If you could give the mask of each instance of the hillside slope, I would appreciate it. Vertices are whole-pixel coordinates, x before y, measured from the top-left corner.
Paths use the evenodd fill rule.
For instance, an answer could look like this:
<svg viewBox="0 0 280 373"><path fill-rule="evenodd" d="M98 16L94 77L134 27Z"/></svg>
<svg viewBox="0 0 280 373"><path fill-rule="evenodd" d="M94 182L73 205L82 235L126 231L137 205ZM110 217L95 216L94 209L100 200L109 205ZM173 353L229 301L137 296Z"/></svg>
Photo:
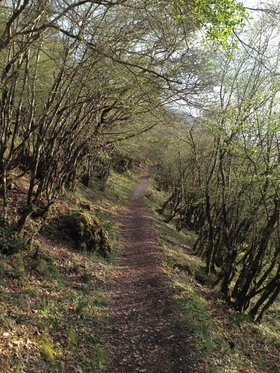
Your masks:
<svg viewBox="0 0 280 373"><path fill-rule="evenodd" d="M209 282L203 271L202 262L192 254L191 247L194 237L192 232L184 231L178 232L172 224L168 224L155 212L164 196L151 184L146 193L145 201L148 207L144 207L140 197L143 188L136 187L138 175L129 173L123 174L112 173L104 189L96 184L94 189L81 187L75 192L61 198L49 218L47 226L37 234L30 250L1 258L0 271L1 310L0 357L1 370L5 373L24 372L135 372L189 372L244 372L275 373L280 371L279 351L280 347L279 330L280 320L276 313L272 313L259 325L252 324L249 319L230 309ZM70 215L74 211L81 211L99 219L108 233L111 249L109 256L105 258L76 248L68 233L62 229L61 218Z"/></svg>

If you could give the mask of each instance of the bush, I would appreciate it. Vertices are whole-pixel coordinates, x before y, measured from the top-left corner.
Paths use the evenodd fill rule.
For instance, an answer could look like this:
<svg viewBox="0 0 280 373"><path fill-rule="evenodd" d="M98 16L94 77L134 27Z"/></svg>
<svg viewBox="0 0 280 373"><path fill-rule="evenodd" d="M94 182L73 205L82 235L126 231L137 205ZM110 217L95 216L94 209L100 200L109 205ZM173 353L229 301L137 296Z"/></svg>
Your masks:
<svg viewBox="0 0 280 373"><path fill-rule="evenodd" d="M59 271L57 267L54 259L50 254L40 251L38 247L34 255L30 258L29 263L30 269L36 273L37 275L45 277L55 279L53 278L58 278L59 274Z"/></svg>
<svg viewBox="0 0 280 373"><path fill-rule="evenodd" d="M75 212L67 217L67 224L69 231L69 236L73 239L78 250L85 250L89 252L96 253L101 255L107 257L111 250L108 238L107 233L102 226L99 220L94 216L88 212L84 211L80 212Z"/></svg>
<svg viewBox="0 0 280 373"><path fill-rule="evenodd" d="M7 279L19 280L24 278L25 277L27 273L25 259L25 255L21 253L17 253L13 255L10 255L9 258L1 253L0 257L0 263L1 261L0 270L0 280Z"/></svg>
<svg viewBox="0 0 280 373"><path fill-rule="evenodd" d="M0 226L0 252L5 255L12 255L27 249L28 245L28 240L22 235L17 232L12 224L7 224L9 223L3 224L3 222Z"/></svg>
<svg viewBox="0 0 280 373"><path fill-rule="evenodd" d="M208 274L205 268L198 268L195 272L195 279L200 283L203 285L211 286L212 285L215 283L216 277L214 274Z"/></svg>

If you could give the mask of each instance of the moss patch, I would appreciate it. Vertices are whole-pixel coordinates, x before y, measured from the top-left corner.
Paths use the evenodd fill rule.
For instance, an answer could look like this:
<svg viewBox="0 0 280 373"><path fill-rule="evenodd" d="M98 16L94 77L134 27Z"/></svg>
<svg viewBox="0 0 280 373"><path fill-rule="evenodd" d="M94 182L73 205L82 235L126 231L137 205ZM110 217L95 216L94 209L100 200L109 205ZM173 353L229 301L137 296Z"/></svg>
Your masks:
<svg viewBox="0 0 280 373"><path fill-rule="evenodd" d="M64 216L66 228L70 237L74 242L77 250L83 250L92 253L96 253L105 257L107 257L111 251L111 247L109 241L107 233L101 224L98 218L94 217L90 212L84 211L75 211L68 215Z"/></svg>

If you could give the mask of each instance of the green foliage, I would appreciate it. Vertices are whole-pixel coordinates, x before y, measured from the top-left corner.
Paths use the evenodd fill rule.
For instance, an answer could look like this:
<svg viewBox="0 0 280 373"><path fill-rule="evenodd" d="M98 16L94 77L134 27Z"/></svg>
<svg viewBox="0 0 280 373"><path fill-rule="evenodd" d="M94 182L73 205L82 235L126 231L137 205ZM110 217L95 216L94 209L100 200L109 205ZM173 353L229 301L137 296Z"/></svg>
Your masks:
<svg viewBox="0 0 280 373"><path fill-rule="evenodd" d="M238 326L238 327L242 327L242 325L246 324L251 322L251 318L247 315L243 313L241 313L237 312L233 314L230 319L231 323L232 323Z"/></svg>
<svg viewBox="0 0 280 373"><path fill-rule="evenodd" d="M195 252L206 260L206 273L197 272L197 279L204 284L212 283L216 274L218 284L228 303L238 311L250 313L254 320L260 321L279 296L279 251L277 247L279 226L279 146L278 142L279 124L277 111L279 104L278 90L275 85L278 57L272 58L266 62L270 67L269 71L259 59L266 54L279 56L279 46L274 44L273 37L275 30L268 20L262 20L255 25L258 32L250 35L251 48L255 50L255 55L249 56L246 50L236 50L230 56L220 53L220 67L216 66L220 76L220 89L218 94L214 96L207 114L200 117L185 131L181 131L184 147L172 154L168 148L158 167L156 178L158 188L170 192L160 210L167 221L176 221L178 229L192 229L198 236L195 246Z"/></svg>
<svg viewBox="0 0 280 373"><path fill-rule="evenodd" d="M216 333L213 326L212 321L212 317L211 312L209 308L205 302L194 292L193 292L189 286L185 286L185 290L186 292L179 302L180 307L184 310L184 324L188 331L195 334L196 338L195 346L198 352L203 353L210 353L220 348L225 347L224 342Z"/></svg>
<svg viewBox="0 0 280 373"><path fill-rule="evenodd" d="M170 257L166 259L166 260L169 266L170 266L175 269L177 269L186 273L186 274L193 275L194 273L193 268L181 258L175 257Z"/></svg>
<svg viewBox="0 0 280 373"><path fill-rule="evenodd" d="M219 368L213 363L211 363L210 366L210 373L218 373L219 372Z"/></svg>
<svg viewBox="0 0 280 373"><path fill-rule="evenodd" d="M58 353L59 355L60 349L55 344L52 338L47 334L45 334L40 338L39 343L41 347L43 357L50 363L52 364L54 361L57 355Z"/></svg>
<svg viewBox="0 0 280 373"><path fill-rule="evenodd" d="M204 285L211 285L215 282L216 278L217 277L213 274L208 274L205 268L201 267L196 270L194 275L197 281Z"/></svg>
<svg viewBox="0 0 280 373"><path fill-rule="evenodd" d="M75 348L78 344L78 335L76 331L73 327L71 327L67 330L66 334L69 342L69 346Z"/></svg>
<svg viewBox="0 0 280 373"><path fill-rule="evenodd" d="M53 305L52 302L49 301L49 299L44 297L41 302L39 307L39 311L44 315L48 315L50 312Z"/></svg>
<svg viewBox="0 0 280 373"><path fill-rule="evenodd" d="M97 368L104 369L108 366L109 362L109 357L108 359L107 351L101 346L97 346L94 352L92 359L93 366Z"/></svg>
<svg viewBox="0 0 280 373"><path fill-rule="evenodd" d="M5 255L13 255L13 254L21 252L27 249L29 245L28 242L27 238L17 232L13 224L5 223L0 225L0 252Z"/></svg>
<svg viewBox="0 0 280 373"><path fill-rule="evenodd" d="M177 14L173 17L178 20L188 21L190 16L192 22L198 26L201 26L206 29L206 35L207 39L224 47L228 47L229 45L228 41L232 34L233 30L237 27L244 26L244 23L248 15L243 4L233 0L214 0L210 1L206 0L195 0L191 3L186 0L176 0L174 3Z"/></svg>
<svg viewBox="0 0 280 373"><path fill-rule="evenodd" d="M0 267L0 277L3 282L7 278L15 280L21 280L25 278L28 274L28 270L26 264L26 259L24 253L20 252L12 255L8 257L6 255L2 254L1 253L0 259L2 264Z"/></svg>
<svg viewBox="0 0 280 373"><path fill-rule="evenodd" d="M88 306L90 304L88 299L85 297L81 297L83 298L80 298L76 306L75 310L76 314L80 317L83 317L85 310Z"/></svg>

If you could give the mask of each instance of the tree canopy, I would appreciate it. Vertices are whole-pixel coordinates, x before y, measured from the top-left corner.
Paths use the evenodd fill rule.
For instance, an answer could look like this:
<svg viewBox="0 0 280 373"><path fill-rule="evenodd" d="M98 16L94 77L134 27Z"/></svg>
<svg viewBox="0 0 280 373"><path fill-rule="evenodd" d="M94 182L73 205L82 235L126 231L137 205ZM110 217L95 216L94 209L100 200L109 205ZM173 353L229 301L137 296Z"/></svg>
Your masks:
<svg viewBox="0 0 280 373"><path fill-rule="evenodd" d="M158 1L112 0L51 1L3 0L0 5L0 166L2 217L1 224L10 225L20 234L32 216L43 217L66 189L74 189L81 180L88 185L93 176L106 180L113 163L119 157L125 143L129 150L132 142L147 138L155 146L145 145L146 154L158 162L157 180L159 187L170 193L161 210L168 220L176 220L177 229L193 229L197 235L194 251L205 259L207 272L217 275L216 283L227 301L240 311L248 311L254 319L260 319L280 293L279 216L279 45L277 38L279 26L273 12L263 12L253 27L247 23L248 15L243 4L232 0L162 0ZM24 197L15 208L9 201L11 186L23 179L26 186ZM179 108L181 104L196 114L183 119ZM150 130L161 127L162 134ZM246 24L246 35L240 31Z"/></svg>

